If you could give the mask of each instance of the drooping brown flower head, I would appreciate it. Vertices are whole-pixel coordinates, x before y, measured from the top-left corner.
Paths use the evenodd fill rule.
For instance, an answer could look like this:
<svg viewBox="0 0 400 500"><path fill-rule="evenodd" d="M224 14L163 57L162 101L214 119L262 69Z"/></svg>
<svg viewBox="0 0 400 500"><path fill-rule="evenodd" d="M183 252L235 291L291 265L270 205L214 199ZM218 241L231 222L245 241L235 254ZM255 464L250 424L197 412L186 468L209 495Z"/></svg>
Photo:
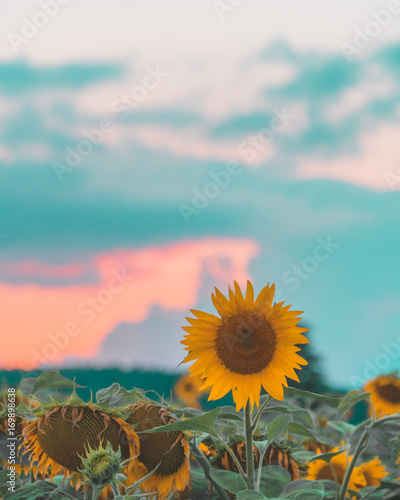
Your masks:
<svg viewBox="0 0 400 500"><path fill-rule="evenodd" d="M182 432L178 431L147 434L141 432L171 423L175 421L167 409L155 404L147 402L141 402L129 407L132 413L128 421L138 433L140 441L140 453L138 460L143 464L142 478L156 468L154 473L139 486L143 492L148 493L153 492L158 495L160 500L166 498L171 491L176 493L184 491L190 484L190 469L189 460L190 450L188 442Z"/></svg>
<svg viewBox="0 0 400 500"><path fill-rule="evenodd" d="M277 446L270 445L264 455L262 464L263 466L274 465L279 465L288 470L293 481L299 478L299 469L297 464L293 459L290 454ZM218 457L214 464L218 468L238 472L237 467L230 454L225 449ZM234 442L230 447L231 448L243 469L246 470L246 457L245 442ZM260 452L256 445L253 445L254 460L255 468L259 468Z"/></svg>
<svg viewBox="0 0 400 500"><path fill-rule="evenodd" d="M37 464L37 472L46 474L50 471L53 476L61 472L66 476L71 475L71 483L78 488L82 481L82 476L79 470L83 468L82 457L86 456L87 447L98 449L101 443L110 443L114 451L121 450L122 460L138 455L140 448L139 439L129 424L111 412L101 410L92 404L67 404L65 405L57 405L44 411L40 417L25 426L23 431L25 446L25 453L29 453L31 462ZM135 458L127 464L127 470L135 478L137 471Z"/></svg>

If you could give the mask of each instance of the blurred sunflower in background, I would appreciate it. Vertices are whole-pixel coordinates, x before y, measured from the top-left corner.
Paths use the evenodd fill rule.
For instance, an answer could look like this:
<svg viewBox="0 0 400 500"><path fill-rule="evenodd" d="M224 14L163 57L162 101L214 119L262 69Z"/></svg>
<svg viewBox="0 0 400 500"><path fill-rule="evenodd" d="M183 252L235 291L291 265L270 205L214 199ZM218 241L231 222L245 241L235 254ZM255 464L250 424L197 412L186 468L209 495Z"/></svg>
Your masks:
<svg viewBox="0 0 400 500"><path fill-rule="evenodd" d="M252 284L248 281L245 298L238 284L234 282L234 292L230 287L228 299L216 288L211 300L221 317L197 310L190 310L196 318L186 318L191 325L182 328L188 333L182 342L189 353L183 362L195 361L189 369L193 376L199 376L205 380L202 389L212 387L209 400L220 399L231 391L238 411L249 402L251 406L259 405L261 386L275 399L282 400L284 395L283 386L287 386L287 377L299 381L295 369L301 369L301 365L307 365L307 361L296 353L301 349L296 345L309 343L308 339L302 335L307 329L296 326L300 319L301 311L290 311L290 306L283 306L283 302L273 305L275 285L265 287L255 300Z"/></svg>
<svg viewBox="0 0 400 500"><path fill-rule="evenodd" d="M366 484L364 487L376 486L380 486L381 481L390 474L386 471L386 467L382 463L377 455L373 460L360 464L359 469L365 478Z"/></svg>
<svg viewBox="0 0 400 500"><path fill-rule="evenodd" d="M182 401L188 406L194 408L200 409L201 407L199 400L202 395L204 391L200 390L204 382L199 376L193 377L186 373L179 378L174 387L174 392L178 400Z"/></svg>
<svg viewBox="0 0 400 500"><path fill-rule="evenodd" d="M374 410L377 417L380 418L400 412L400 379L396 373L393 373L388 375L381 375L372 380L367 382L364 387L364 392L371 392L371 403L369 411L371 417Z"/></svg>
<svg viewBox="0 0 400 500"><path fill-rule="evenodd" d="M341 485L344 479L346 471L353 457L354 456L348 456L347 452L343 452L332 457L329 463L324 460L318 460L313 461L308 464L308 472L307 479L312 480L335 480L337 478L338 483ZM358 491L367 486L367 482L362 471L361 471L360 467L354 467L347 488L353 491ZM340 449L336 447L331 450L331 452L336 452ZM334 475L332 468L334 469L336 477ZM321 450L318 450L318 454L320 454Z"/></svg>
<svg viewBox="0 0 400 500"><path fill-rule="evenodd" d="M83 484L83 477L80 470L84 468L82 457L86 457L88 448L98 449L102 443L111 445L114 451L120 450L122 460L137 456L140 449L139 439L130 425L118 416L118 410L108 410L98 407L91 402L85 403L77 398L75 393L67 403L42 404L38 409L36 419L25 424L23 431L25 453L29 454L31 463L36 466L34 470L36 475L50 473L53 477L59 474L63 474L65 478L70 476L70 484L77 489ZM124 472L132 477L139 477L136 459L129 461Z"/></svg>
<svg viewBox="0 0 400 500"><path fill-rule="evenodd" d="M127 411L131 412L128 422L139 435L140 443L140 453L138 460L141 465L140 473L143 478L152 470L157 469L150 477L140 484L141 490L145 493L153 493L161 500L166 499L172 491L176 498L183 498L182 494L187 490L190 499L190 446L182 431L154 433L142 433L145 431L174 422L175 418L171 416L169 410L154 403L143 401L127 407ZM128 483L130 478L128 474Z"/></svg>

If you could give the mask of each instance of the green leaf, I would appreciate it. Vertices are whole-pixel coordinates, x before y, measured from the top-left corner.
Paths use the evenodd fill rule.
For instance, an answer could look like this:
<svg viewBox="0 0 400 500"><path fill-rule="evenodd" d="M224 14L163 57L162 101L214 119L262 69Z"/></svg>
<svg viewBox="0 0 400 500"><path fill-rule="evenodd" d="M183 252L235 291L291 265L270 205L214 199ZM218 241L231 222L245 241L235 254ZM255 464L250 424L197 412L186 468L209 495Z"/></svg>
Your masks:
<svg viewBox="0 0 400 500"><path fill-rule="evenodd" d="M97 391L96 396L96 401L99 402L103 402L110 399L112 397L116 394L118 395L119 392L121 387L118 383L113 383L111 386Z"/></svg>
<svg viewBox="0 0 400 500"><path fill-rule="evenodd" d="M316 394L311 392L298 389L291 387L287 387L284 392L291 395L322 401L329 405L334 407L338 407L340 403L341 399L339 398L328 396Z"/></svg>
<svg viewBox="0 0 400 500"><path fill-rule="evenodd" d="M216 435L215 430L215 422L221 411L221 408L216 408L216 409L198 416L182 421L175 422L173 423L158 427L142 432L149 433L167 432L174 431L196 431L205 432L214 436Z"/></svg>
<svg viewBox="0 0 400 500"><path fill-rule="evenodd" d="M328 425L332 428L343 434L348 435L352 434L356 428L357 427L347 422L342 421L336 422L330 421L329 420Z"/></svg>
<svg viewBox="0 0 400 500"><path fill-rule="evenodd" d="M236 494L246 489L246 484L242 477L239 474L232 471L228 471L216 469L210 469L210 475L212 479L226 490L232 493Z"/></svg>
<svg viewBox="0 0 400 500"><path fill-rule="evenodd" d="M53 370L44 372L35 378L26 378L22 380L20 386L23 392L27 394L37 394L42 391L48 389L54 389L71 388L75 387L80 388L86 387L77 384L67 378L63 376L57 370Z"/></svg>
<svg viewBox="0 0 400 500"><path fill-rule="evenodd" d="M368 400L370 397L370 393L362 392L358 390L352 390L344 396L340 402L335 420L337 422L342 419L345 414L349 411L349 409L357 403L363 400Z"/></svg>
<svg viewBox="0 0 400 500"><path fill-rule="evenodd" d="M280 466L274 465L270 465L262 467L261 474L260 490L271 499L271 497L278 497L281 493L284 488L291 482L291 477L289 472L284 468Z"/></svg>
<svg viewBox="0 0 400 500"><path fill-rule="evenodd" d="M389 489L393 491L397 491L400 490L400 483L398 482L387 480L381 480L380 488L384 488Z"/></svg>
<svg viewBox="0 0 400 500"><path fill-rule="evenodd" d="M378 488L374 486L373 487L369 487L363 488L361 492L360 493L362 496L362 498L368 497L368 500L380 500L384 498L385 492L379 488Z"/></svg>
<svg viewBox="0 0 400 500"><path fill-rule="evenodd" d="M236 497L237 500L268 500L268 498L264 495L261 493L254 490L246 490L238 493Z"/></svg>
<svg viewBox="0 0 400 500"><path fill-rule="evenodd" d="M267 427L267 436L269 443L273 442L276 439L285 431L291 421L291 415L283 414L276 417L271 424Z"/></svg>
<svg viewBox="0 0 400 500"><path fill-rule="evenodd" d="M242 412L236 412L236 408L229 406L224 406L224 408L223 406L219 415L219 419L233 420L241 422L243 422Z"/></svg>
<svg viewBox="0 0 400 500"><path fill-rule="evenodd" d="M332 457L336 456L345 451L347 451L347 448L340 448L339 450L335 452L325 453L317 455L315 455L309 459L309 461L322 460L323 460L329 463Z"/></svg>
<svg viewBox="0 0 400 500"><path fill-rule="evenodd" d="M314 424L313 419L309 411L304 409L298 409L296 410L292 410L292 415L296 420L298 419L305 422L307 424L311 426L315 425Z"/></svg>
<svg viewBox="0 0 400 500"><path fill-rule="evenodd" d="M297 422L289 422L288 429L289 433L296 434L314 439L323 444L328 444L332 446L336 446L336 444L331 440L320 434L313 428L304 424Z"/></svg>
<svg viewBox="0 0 400 500"><path fill-rule="evenodd" d="M291 453L291 454L294 459L299 462L304 463L308 461L315 456L315 453L313 452L308 451L304 450L300 450L296 451Z"/></svg>
<svg viewBox="0 0 400 500"><path fill-rule="evenodd" d="M297 500L320 500L324 498L324 494L325 490L323 484L318 481L313 481L305 479L300 479L295 481L288 484L282 492L280 496L282 498Z"/></svg>

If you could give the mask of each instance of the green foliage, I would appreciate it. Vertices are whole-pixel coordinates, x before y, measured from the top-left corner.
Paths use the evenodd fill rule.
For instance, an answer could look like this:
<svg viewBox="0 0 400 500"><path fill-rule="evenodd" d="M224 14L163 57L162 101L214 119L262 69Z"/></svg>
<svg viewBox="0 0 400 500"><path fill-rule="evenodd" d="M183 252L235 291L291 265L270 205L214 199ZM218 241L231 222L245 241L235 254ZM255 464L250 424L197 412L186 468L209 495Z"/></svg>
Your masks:
<svg viewBox="0 0 400 500"><path fill-rule="evenodd" d="M246 483L239 474L231 471L222 470L216 469L212 469L210 472L211 478L218 484L228 491L232 493L238 493L246 489Z"/></svg>
<svg viewBox="0 0 400 500"><path fill-rule="evenodd" d="M399 467L396 463L400 450L400 415L394 415L377 420L367 419L357 425L348 421L348 413L355 405L369 400L369 394L353 390L341 398L318 394L297 388L286 388L283 402L261 398L262 411L255 409L251 417L260 466L255 472L255 483L249 485L244 457L236 455L235 443L245 441L243 413L227 405L204 412L200 410L181 408L152 392L152 400L169 410L176 420L171 423L140 432L139 436L169 432L183 432L195 451L200 442L209 444L217 453L216 457L199 455L190 462L192 485L192 500L226 500L230 498L227 492L238 500L345 500L346 487L331 480L314 481L306 479L306 466L317 460L331 464L333 457L345 452L356 458L347 467L358 466L379 456L389 475L381 481L379 487L371 486L350 494L360 499L385 500L400 498ZM31 482L31 476L17 476L16 493L7 491L7 471L0 468L0 497L13 500L83 498L82 490L77 492L58 476L53 483L46 479ZM90 484L101 487L112 479L117 484L123 479L120 452L114 452L107 443L95 450L90 450L83 462L86 477ZM62 391L62 401L80 401L74 389L81 387L55 370L22 380L21 386L25 392L49 400ZM150 400L149 393L131 386L127 389L117 381L104 388L97 388L93 402L127 420L131 406L142 400ZM158 466L139 481L126 489L125 500L147 497L139 491L143 483L157 471ZM110 457L110 469L102 470L94 477L91 462L96 461L99 453ZM281 467L289 455L299 465L302 477L294 482L287 468ZM0 432L0 458L6 462L9 452L7 435ZM306 450L307 442L313 442L315 447L328 446L327 454ZM35 418L35 410L22 407L22 416L28 419ZM29 455L17 456L21 464L29 465ZM280 457L280 465L268 464L271 456ZM227 452L222 468L219 455ZM268 465L262 464L264 454ZM240 472L225 470L230 467ZM16 440L18 446L22 444L22 440ZM334 447L339 447L338 451L330 451Z"/></svg>

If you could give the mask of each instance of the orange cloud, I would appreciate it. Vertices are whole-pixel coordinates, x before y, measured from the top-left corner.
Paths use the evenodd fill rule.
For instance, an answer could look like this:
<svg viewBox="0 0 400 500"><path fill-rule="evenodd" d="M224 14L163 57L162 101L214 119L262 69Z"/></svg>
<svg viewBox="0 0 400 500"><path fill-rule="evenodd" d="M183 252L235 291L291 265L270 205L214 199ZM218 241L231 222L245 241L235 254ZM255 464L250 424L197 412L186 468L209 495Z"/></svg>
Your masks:
<svg viewBox="0 0 400 500"><path fill-rule="evenodd" d="M205 275L210 274L216 284L231 282L235 279L242 283L248 278L248 263L258 252L257 244L250 240L226 239L205 239L197 241L188 241L161 247L153 247L137 250L122 250L96 256L92 263L100 278L96 284L81 284L59 287L49 287L32 284L19 285L0 283L3 330L0 365L6 368L34 369L42 363L59 363L68 356L87 357L93 356L104 337L121 322L141 323L149 314L150 308L155 305L168 310L184 311L195 305Z"/></svg>

